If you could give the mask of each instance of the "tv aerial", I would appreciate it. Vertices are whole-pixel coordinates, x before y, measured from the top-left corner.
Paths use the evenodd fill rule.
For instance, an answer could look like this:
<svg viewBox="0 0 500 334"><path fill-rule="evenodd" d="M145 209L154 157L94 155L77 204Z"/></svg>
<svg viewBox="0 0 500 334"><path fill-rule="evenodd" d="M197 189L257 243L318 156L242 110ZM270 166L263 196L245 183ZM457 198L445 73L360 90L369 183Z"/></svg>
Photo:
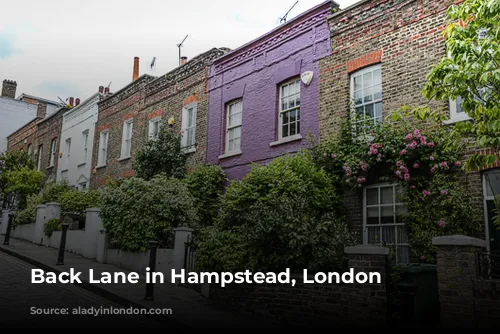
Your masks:
<svg viewBox="0 0 500 334"><path fill-rule="evenodd" d="M291 10L296 6L299 1L296 1L292 7L286 12L284 16L280 18L280 24L283 23L285 23L287 19L287 17Z"/></svg>
<svg viewBox="0 0 500 334"><path fill-rule="evenodd" d="M153 57L153 58L149 66L151 71L154 72L154 69L156 65L156 57Z"/></svg>
<svg viewBox="0 0 500 334"><path fill-rule="evenodd" d="M177 45L179 52L178 50L179 54L179 67L181 64L181 48L185 40L187 39L188 35L186 35L182 41L178 44Z"/></svg>

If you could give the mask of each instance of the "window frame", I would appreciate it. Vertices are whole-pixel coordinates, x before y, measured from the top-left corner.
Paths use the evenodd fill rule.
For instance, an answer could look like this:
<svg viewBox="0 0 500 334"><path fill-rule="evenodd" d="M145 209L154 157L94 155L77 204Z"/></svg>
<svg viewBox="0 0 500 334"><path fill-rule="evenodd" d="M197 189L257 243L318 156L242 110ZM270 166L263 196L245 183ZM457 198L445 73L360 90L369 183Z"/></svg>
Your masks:
<svg viewBox="0 0 500 334"><path fill-rule="evenodd" d="M363 122L367 122L371 119L379 119L379 122L373 124L378 124L382 123L383 119L383 96L382 63L377 63L362 68L355 71L349 73L349 82L350 110L350 117L354 119L356 112L357 107L369 105L373 105L373 111L374 117L368 118L367 119L365 111L363 112L364 118ZM380 70L380 88L381 95L379 99L374 99L366 104L364 101L364 96L362 93L362 97L363 101L359 106L356 106L355 101L355 90L354 79L359 76L363 77L364 74L374 72L378 70ZM375 106L377 103L381 103L381 110L379 116L375 116ZM354 121L352 125L356 128L352 129L357 132L356 126L359 122ZM373 75L372 78L372 85L369 87L372 88L377 85L373 85ZM366 88L361 87L361 93ZM374 94L372 91L372 97Z"/></svg>
<svg viewBox="0 0 500 334"><path fill-rule="evenodd" d="M161 116L158 116L151 118L148 123L148 140L156 140L158 139L161 123ZM152 131L154 124L158 124L157 129L156 135L154 135L153 136Z"/></svg>
<svg viewBox="0 0 500 334"><path fill-rule="evenodd" d="M107 162L108 145L109 141L109 136L110 134L108 129L104 130L99 133L99 143L98 160L97 164L99 168L100 167L106 166Z"/></svg>
<svg viewBox="0 0 500 334"><path fill-rule="evenodd" d="M400 202L396 199L398 183L383 182L379 183L371 184L363 187L362 202L363 235L363 244L368 245L372 245L383 246L383 227L394 227L394 243L388 244L395 247L395 262L399 264L400 263L399 258L398 246L405 246L408 250L408 261L411 262L411 252L408 239L408 230L406 230L406 242L399 242L398 237L398 227L404 227L405 223L392 223L384 224L380 222L381 217L382 217L380 208L392 205L393 208L394 218L397 212L396 207L399 205L405 205L405 203ZM389 204L381 204L380 202L381 188L385 188L388 187L393 187L393 201ZM379 224L367 224L367 215L369 207L378 207L379 211L378 216L379 220ZM378 190L378 203L373 205L367 205L367 190L377 188ZM379 235L380 241L375 243L369 243L368 237L369 239L368 228L370 227L374 228L379 227Z"/></svg>
<svg viewBox="0 0 500 334"><path fill-rule="evenodd" d="M40 171L41 169L42 158L43 150L43 144L42 144L38 146L37 155L37 171Z"/></svg>
<svg viewBox="0 0 500 334"><path fill-rule="evenodd" d="M53 138L51 141L51 148L50 153L49 164L48 168L54 167L55 165L55 157L57 153L57 138Z"/></svg>
<svg viewBox="0 0 500 334"><path fill-rule="evenodd" d="M133 118L131 117L123 122L122 141L121 154L120 158L123 159L127 159L131 157L132 149L133 126ZM129 137L127 137L127 133L129 133Z"/></svg>
<svg viewBox="0 0 500 334"><path fill-rule="evenodd" d="M89 129L87 129L82 132L83 140L83 159L82 163L86 163L88 159L88 145L89 133Z"/></svg>
<svg viewBox="0 0 500 334"><path fill-rule="evenodd" d="M181 127L182 135L182 147L184 151L188 153L195 152L197 143L196 139L197 121L197 102L192 102L192 103L185 105L182 110L182 119L181 123L182 123ZM188 145L188 140L187 133L189 129L193 129L193 138L194 142L190 145ZM188 113L191 108L193 113L194 125L188 127L189 116Z"/></svg>
<svg viewBox="0 0 500 334"><path fill-rule="evenodd" d="M278 96L278 141L290 140L296 138L301 138L300 130L301 116L300 114L301 110L301 98L302 88L301 81L300 77L294 77L283 82L279 84L278 89L279 89ZM290 84L294 84L299 87L299 103L298 108L296 104L293 108L282 109L282 99L291 97L289 95L285 97L283 95L283 87L292 85ZM293 122L296 127L298 126L298 130L292 135L290 135L290 125L292 122L287 122L289 132L287 136L283 136L283 118L284 114L290 113L298 110L299 117L297 121L297 115L295 122Z"/></svg>
<svg viewBox="0 0 500 334"><path fill-rule="evenodd" d="M225 136L225 154L228 155L238 154L241 153L242 128L243 118L243 99L239 98L228 102L226 105L225 112L226 135ZM240 115L241 113L240 121L239 125L235 125L229 128L230 107L239 103L241 107ZM229 141L230 143L229 134L230 130L240 127L239 146L237 149L229 150ZM232 139L234 140L234 136Z"/></svg>

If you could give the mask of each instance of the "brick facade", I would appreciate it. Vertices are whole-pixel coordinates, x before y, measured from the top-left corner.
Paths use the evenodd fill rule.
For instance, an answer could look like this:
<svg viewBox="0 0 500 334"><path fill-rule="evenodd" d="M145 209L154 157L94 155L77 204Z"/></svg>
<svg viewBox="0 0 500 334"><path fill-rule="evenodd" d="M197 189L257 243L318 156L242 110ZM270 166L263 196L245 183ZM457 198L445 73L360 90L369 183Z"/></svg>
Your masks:
<svg viewBox="0 0 500 334"><path fill-rule="evenodd" d="M445 46L442 33L447 24L446 10L451 4L461 2L450 0L366 0L361 1L346 9L333 14L328 19L330 27L332 48L331 55L320 60L320 125L320 139L324 140L339 133L341 123L349 113L351 98L350 80L351 74L368 68L373 65L379 65L381 70L382 98L382 117L404 105L415 106L429 103L420 93L426 83L426 76L432 64L437 64L445 54ZM362 232L362 197L360 192L347 192L346 203L351 227L358 232ZM480 173L463 174L463 180L470 190L478 207L482 208L482 188ZM435 107L449 109L448 103L434 102L430 103Z"/></svg>
<svg viewBox="0 0 500 334"><path fill-rule="evenodd" d="M95 188L104 185L108 177L115 178L134 176L133 164L134 154L145 145L149 138L149 120L159 117L165 126L170 118L174 119L173 127L175 131L181 132L183 107L196 104L196 150L190 154L188 162L190 166L205 162L207 115L208 104L207 91L207 82L209 67L214 59L224 54L228 50L215 48L193 58L170 72L160 77L155 77L148 75L143 75L124 88L99 103L99 113L94 140L91 186ZM133 119L131 147L131 157L124 159L120 158L121 154L123 123L129 119ZM105 130L109 132L107 162L105 166L98 166L100 135Z"/></svg>

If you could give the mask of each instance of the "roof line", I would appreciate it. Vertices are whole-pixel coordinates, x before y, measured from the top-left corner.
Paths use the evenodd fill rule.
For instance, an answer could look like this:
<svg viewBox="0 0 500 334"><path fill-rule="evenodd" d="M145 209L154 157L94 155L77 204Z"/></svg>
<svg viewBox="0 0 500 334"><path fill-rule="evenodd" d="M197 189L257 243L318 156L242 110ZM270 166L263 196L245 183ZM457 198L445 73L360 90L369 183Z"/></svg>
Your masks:
<svg viewBox="0 0 500 334"><path fill-rule="evenodd" d="M15 99L20 100L22 97L26 97L38 100L44 102L56 105L60 104L59 103L54 101L42 98L32 95L24 93L23 93L17 98Z"/></svg>
<svg viewBox="0 0 500 334"><path fill-rule="evenodd" d="M116 96L117 95L133 85L140 81L141 79L149 77L154 78L158 78L155 76L153 76L149 74L145 73L140 76L135 80L134 80L125 86L121 88L117 91L113 93L112 93L108 96L107 96L102 100L99 103L106 101L112 97Z"/></svg>

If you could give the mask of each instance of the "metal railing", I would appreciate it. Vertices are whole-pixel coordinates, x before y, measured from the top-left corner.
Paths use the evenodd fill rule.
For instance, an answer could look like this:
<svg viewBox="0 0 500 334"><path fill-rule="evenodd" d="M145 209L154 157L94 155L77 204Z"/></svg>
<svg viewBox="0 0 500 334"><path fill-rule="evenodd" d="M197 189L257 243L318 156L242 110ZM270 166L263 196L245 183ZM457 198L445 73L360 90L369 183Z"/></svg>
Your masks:
<svg viewBox="0 0 500 334"><path fill-rule="evenodd" d="M478 252L477 255L477 262L478 276L484 279L500 279L500 252Z"/></svg>

